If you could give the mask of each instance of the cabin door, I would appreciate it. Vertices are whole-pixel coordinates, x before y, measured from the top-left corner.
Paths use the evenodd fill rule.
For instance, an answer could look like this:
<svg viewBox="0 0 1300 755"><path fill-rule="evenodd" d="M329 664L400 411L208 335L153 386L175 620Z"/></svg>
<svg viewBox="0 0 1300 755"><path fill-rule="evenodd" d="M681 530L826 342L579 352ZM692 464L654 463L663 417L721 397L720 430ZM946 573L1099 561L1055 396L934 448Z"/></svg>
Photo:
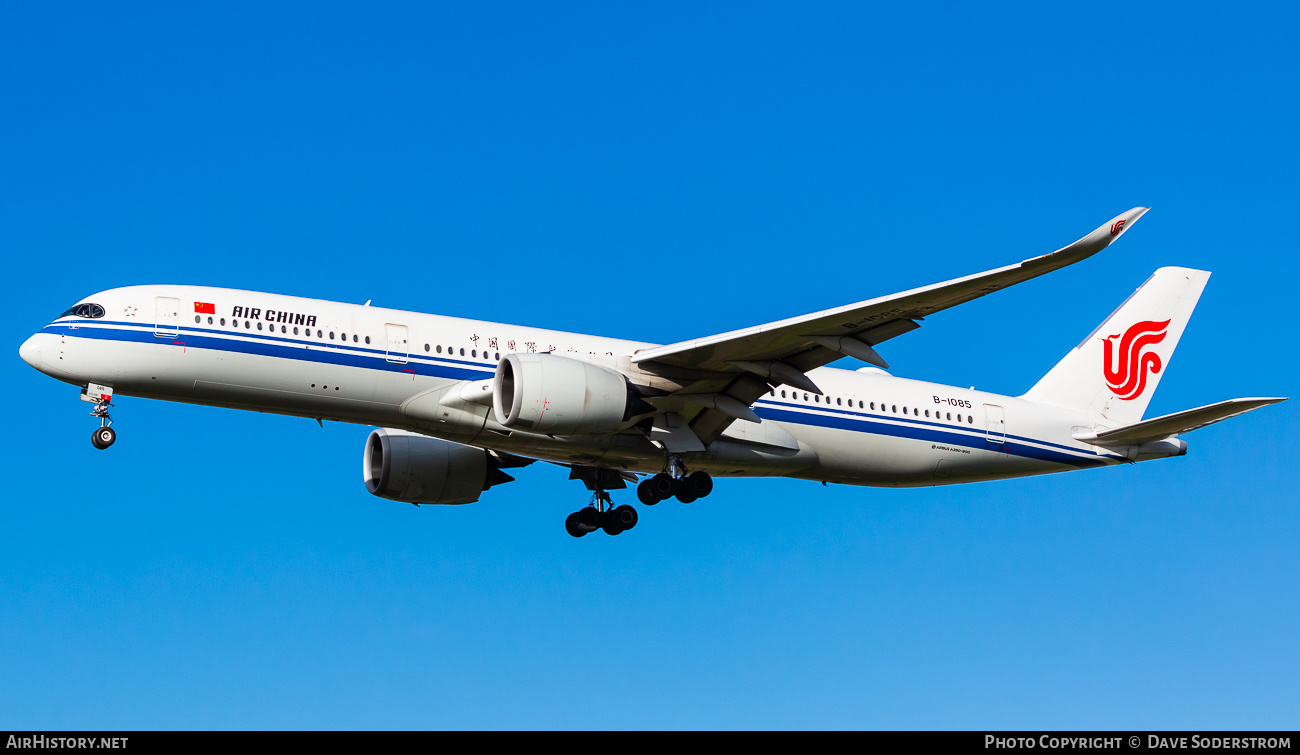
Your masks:
<svg viewBox="0 0 1300 755"><path fill-rule="evenodd" d="M155 335L159 337L173 338L179 335L179 299L168 297L156 297L156 320Z"/></svg>
<svg viewBox="0 0 1300 755"><path fill-rule="evenodd" d="M390 323L385 325L387 342L386 361L397 364L407 364L409 352L408 345L408 328L404 325Z"/></svg>
<svg viewBox="0 0 1300 755"><path fill-rule="evenodd" d="M1000 446L1004 444L1006 439L1006 432L1005 419L1003 407L997 405L985 404L986 423L986 440L991 444Z"/></svg>

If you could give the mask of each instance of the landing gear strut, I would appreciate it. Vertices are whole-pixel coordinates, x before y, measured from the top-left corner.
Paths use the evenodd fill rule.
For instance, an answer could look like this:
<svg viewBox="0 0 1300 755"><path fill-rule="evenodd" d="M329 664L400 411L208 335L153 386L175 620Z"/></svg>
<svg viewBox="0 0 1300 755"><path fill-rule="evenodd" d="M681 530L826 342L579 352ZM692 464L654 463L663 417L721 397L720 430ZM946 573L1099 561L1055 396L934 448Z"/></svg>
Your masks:
<svg viewBox="0 0 1300 755"><path fill-rule="evenodd" d="M677 456L669 456L666 462L664 471L642 481L637 488L638 499L645 505L653 505L674 496L682 503L691 503L710 494L713 489L713 481L708 473L700 471L689 474Z"/></svg>
<svg viewBox="0 0 1300 755"><path fill-rule="evenodd" d="M99 418L102 425L92 433L92 445L96 448L101 450L106 449L115 443L116 433L111 427L112 421L108 411L111 404L107 399L101 399L96 402L95 408L92 412L92 416Z"/></svg>

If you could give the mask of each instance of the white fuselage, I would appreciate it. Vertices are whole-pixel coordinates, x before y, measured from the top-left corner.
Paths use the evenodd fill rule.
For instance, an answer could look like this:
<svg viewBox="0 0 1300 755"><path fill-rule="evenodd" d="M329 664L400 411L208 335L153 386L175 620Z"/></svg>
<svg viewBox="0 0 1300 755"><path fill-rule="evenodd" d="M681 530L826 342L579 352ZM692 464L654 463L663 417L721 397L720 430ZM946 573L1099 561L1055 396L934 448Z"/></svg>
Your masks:
<svg viewBox="0 0 1300 755"><path fill-rule="evenodd" d="M661 470L665 453L637 429L605 435L555 437L510 431L498 424L490 406L461 399L466 384L491 378L501 357L512 352L547 352L637 375L629 356L654 344L279 295L210 287L154 285L113 289L86 298L106 310L101 318L60 317L23 345L23 357L46 374L83 387L92 382L111 386L116 396L137 396L411 430L457 442L549 460L649 473ZM686 455L688 467L723 476L784 476L858 485L917 486L1031 475L1128 461L1124 455L1071 438L1095 422L1086 415L1016 398L893 377L882 372L818 368L808 374L824 396L779 386L752 405L763 423L737 421L703 452Z"/></svg>

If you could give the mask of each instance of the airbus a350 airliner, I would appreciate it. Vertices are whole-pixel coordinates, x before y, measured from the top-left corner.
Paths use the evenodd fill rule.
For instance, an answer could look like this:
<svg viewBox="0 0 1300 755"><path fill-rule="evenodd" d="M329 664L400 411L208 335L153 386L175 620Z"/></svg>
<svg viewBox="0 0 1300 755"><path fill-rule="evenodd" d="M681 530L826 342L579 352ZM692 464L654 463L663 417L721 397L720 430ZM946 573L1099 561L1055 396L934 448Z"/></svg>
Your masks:
<svg viewBox="0 0 1300 755"><path fill-rule="evenodd" d="M116 441L109 412L114 396L144 397L378 426L364 443L363 480L372 495L417 504L470 504L490 487L514 479L501 470L543 460L565 466L592 491L591 504L568 516L565 529L576 538L600 528L613 536L637 525L636 507L612 504L608 491L638 481L637 498L648 506L673 497L686 504L710 494L715 476L782 476L843 484L895 487L939 485L1024 476L1183 455L1187 446L1179 435L1284 399L1243 397L1143 421L1142 417L1210 274L1171 266L1157 271L1023 396L1011 397L890 376L877 346L915 329L932 314L1086 259L1128 231L1148 209L1139 207L1120 215L1066 248L1016 264L876 299L695 340L662 345L241 290L181 285L134 286L98 292L77 303L21 345L20 356L37 370L80 388L100 422L91 442L103 450ZM847 355L872 365L854 371L824 366Z"/></svg>

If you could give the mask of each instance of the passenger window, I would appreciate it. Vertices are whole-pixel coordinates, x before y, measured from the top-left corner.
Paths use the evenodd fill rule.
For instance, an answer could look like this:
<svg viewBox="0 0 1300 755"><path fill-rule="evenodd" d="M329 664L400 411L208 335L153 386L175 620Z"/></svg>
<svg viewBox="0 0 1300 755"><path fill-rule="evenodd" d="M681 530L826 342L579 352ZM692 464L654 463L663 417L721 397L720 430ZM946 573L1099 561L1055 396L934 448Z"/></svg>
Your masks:
<svg viewBox="0 0 1300 755"><path fill-rule="evenodd" d="M471 355L472 357L477 358L477 354L476 349L474 350L472 350Z"/></svg>
<svg viewBox="0 0 1300 755"><path fill-rule="evenodd" d="M425 345L424 343L424 349L426 353L430 352L431 348L430 344L426 343Z"/></svg>
<svg viewBox="0 0 1300 755"><path fill-rule="evenodd" d="M247 329L251 329L251 325L250 321L246 320L245 323L244 327Z"/></svg>
<svg viewBox="0 0 1300 755"><path fill-rule="evenodd" d="M786 398L786 392L785 390L781 390L780 395L782 398Z"/></svg>
<svg viewBox="0 0 1300 755"><path fill-rule="evenodd" d="M225 326L226 323L225 318L221 318L219 322L221 326Z"/></svg>
<svg viewBox="0 0 1300 755"><path fill-rule="evenodd" d="M366 336L364 340L366 344L370 344L371 342L371 340L369 336Z"/></svg>
<svg viewBox="0 0 1300 755"><path fill-rule="evenodd" d="M194 317L196 324L201 322L201 317L197 315Z"/></svg>
<svg viewBox="0 0 1300 755"><path fill-rule="evenodd" d="M334 340L335 338L335 334L332 330L329 335L330 340Z"/></svg>
<svg viewBox="0 0 1300 755"><path fill-rule="evenodd" d="M460 356L464 356L465 355L465 351L462 346L459 351Z"/></svg>
<svg viewBox="0 0 1300 755"><path fill-rule="evenodd" d="M295 326L294 330L293 328L293 333L294 335L298 335L299 333L299 328Z"/></svg>
<svg viewBox="0 0 1300 755"><path fill-rule="evenodd" d="M257 324L257 328L259 331L263 330L263 323L259 321Z"/></svg>

